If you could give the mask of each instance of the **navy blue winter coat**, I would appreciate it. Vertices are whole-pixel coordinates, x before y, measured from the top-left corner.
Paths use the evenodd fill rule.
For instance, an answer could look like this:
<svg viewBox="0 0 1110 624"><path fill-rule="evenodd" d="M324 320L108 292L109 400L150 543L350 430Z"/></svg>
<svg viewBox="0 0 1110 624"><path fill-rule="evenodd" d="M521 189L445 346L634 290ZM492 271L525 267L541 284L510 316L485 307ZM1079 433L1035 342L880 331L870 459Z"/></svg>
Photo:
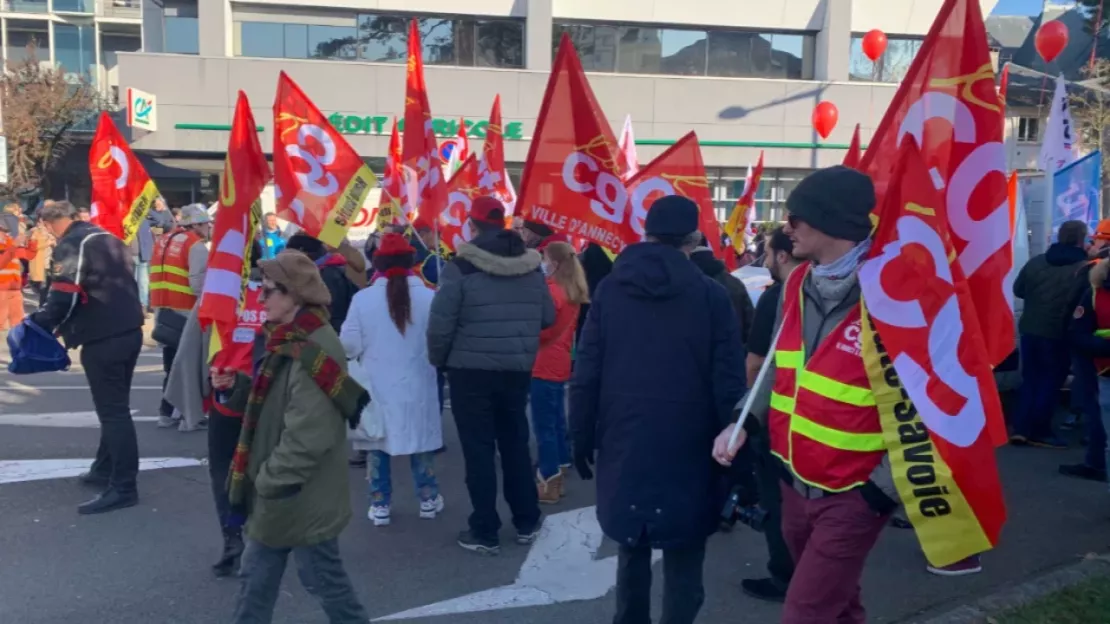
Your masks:
<svg viewBox="0 0 1110 624"><path fill-rule="evenodd" d="M570 418L577 452L597 450L597 516L606 535L624 545L645 542L656 548L669 548L700 540L712 533L724 498L724 474L710 457L714 438L730 420L731 411L745 391L744 350L736 317L725 288L704 274L680 250L656 243L640 243L626 248L597 289L579 343L570 393Z"/></svg>

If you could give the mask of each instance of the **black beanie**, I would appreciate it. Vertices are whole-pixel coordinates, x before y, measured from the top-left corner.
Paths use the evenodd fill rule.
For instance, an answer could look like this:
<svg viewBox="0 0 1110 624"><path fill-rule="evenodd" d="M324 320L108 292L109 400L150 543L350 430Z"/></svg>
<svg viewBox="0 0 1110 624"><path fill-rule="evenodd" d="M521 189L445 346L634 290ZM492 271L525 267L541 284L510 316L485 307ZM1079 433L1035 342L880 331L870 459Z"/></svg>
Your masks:
<svg viewBox="0 0 1110 624"><path fill-rule="evenodd" d="M876 204L874 186L869 176L854 169L838 165L815 171L800 182L787 199L787 209L791 216L795 217L828 236L859 243L869 237L872 229L870 215Z"/></svg>
<svg viewBox="0 0 1110 624"><path fill-rule="evenodd" d="M696 203L688 198L677 195L669 195L661 198L652 203L645 220L645 234L653 237L678 238L684 237L698 230L699 220L699 209Z"/></svg>

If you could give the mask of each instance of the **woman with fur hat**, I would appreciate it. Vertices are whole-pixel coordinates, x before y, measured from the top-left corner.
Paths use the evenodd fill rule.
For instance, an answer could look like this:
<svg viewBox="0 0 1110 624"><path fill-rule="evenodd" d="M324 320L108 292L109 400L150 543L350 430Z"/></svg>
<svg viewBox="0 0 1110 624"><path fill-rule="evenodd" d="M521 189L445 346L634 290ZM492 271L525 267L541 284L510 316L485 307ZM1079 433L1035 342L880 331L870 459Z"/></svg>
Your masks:
<svg viewBox="0 0 1110 624"><path fill-rule="evenodd" d="M383 236L373 259L374 270L383 277L355 295L339 336L347 356L359 364L352 366L352 376L371 393L373 401L368 407L361 427L362 439L355 439L355 449L369 451L370 506L368 516L377 527L391 522L391 457L408 454L420 505L420 518L433 519L443 510L444 504L433 468L434 451L442 446L442 421L438 400L435 368L429 363L426 334L434 293L414 271L416 251L402 234L390 233Z"/></svg>

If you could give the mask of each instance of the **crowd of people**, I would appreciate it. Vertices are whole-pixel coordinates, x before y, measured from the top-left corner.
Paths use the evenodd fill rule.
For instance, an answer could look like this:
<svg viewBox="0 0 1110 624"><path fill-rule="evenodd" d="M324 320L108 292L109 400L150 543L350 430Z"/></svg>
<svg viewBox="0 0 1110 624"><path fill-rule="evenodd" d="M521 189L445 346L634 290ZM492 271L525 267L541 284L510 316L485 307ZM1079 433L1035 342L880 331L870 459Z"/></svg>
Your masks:
<svg viewBox="0 0 1110 624"><path fill-rule="evenodd" d="M448 404L458 433L471 513L456 542L467 551L494 556L501 550L498 491L510 507L514 543L531 545L543 527L542 505L559 505L573 469L582 482L597 478L597 515L605 535L619 544L615 624L650 622L651 552L663 551L663 623L693 623L704 600L703 568L707 538L722 526L721 506L732 493L767 540L769 576L742 581L749 596L784 603L783 623L865 622L859 582L867 556L885 526L902 522L877 419L862 355L837 342L862 315L858 270L869 250L875 192L867 175L836 166L807 176L787 199L788 222L761 235L750 252L774 279L754 304L744 283L729 273L700 233L697 204L678 196L658 199L646 216L644 242L627 247L615 260L594 244L579 253L567 238L540 224L518 221L507 227L505 207L492 197L475 199L468 218L474 237L449 256L440 253L435 230L422 220L373 233L364 246L328 246L307 234L282 231L274 214L265 216L249 256L250 273L237 323L204 328L196 314L207 271L213 216L202 203L171 210L159 199L130 247L91 223L69 202L48 202L36 211L31 229L14 214L0 215L0 294L6 327L22 322L22 261L42 305L29 320L80 351L103 432L95 462L80 480L99 491L78 513L102 513L138 504L138 446L127 398L147 318L162 349L165 381L158 426L207 431L212 497L223 544L213 574L243 577L234 622L270 622L290 552L304 587L318 599L332 622L366 622L368 615L344 570L337 539L350 520L349 465L367 466L366 515L375 527L392 523L392 458L407 456L422 519L436 519L449 501L435 473ZM1064 475L1106 481L1106 414L1110 414L1110 275L1110 219L1089 238L1085 223L1065 222L1053 247L1021 269L1013 288L1026 307L1020 323L1023 384L1011 442L1048 447L1064 445L1053 433L1051 414L1070 370L1073 405L1088 429L1086 462L1060 467ZM738 406L751 389L755 408L732 444ZM933 572L956 576L981 570L976 558Z"/></svg>

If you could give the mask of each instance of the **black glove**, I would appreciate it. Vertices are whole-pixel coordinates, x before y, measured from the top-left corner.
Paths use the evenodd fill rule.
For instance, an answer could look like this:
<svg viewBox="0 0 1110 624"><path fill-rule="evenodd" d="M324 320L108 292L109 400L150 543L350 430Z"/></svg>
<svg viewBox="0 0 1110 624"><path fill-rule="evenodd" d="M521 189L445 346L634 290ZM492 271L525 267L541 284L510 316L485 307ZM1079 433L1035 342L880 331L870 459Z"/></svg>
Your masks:
<svg viewBox="0 0 1110 624"><path fill-rule="evenodd" d="M594 474L590 467L594 464L594 455L593 451L581 451L576 449L574 455L575 467L581 479L588 481L593 479Z"/></svg>

